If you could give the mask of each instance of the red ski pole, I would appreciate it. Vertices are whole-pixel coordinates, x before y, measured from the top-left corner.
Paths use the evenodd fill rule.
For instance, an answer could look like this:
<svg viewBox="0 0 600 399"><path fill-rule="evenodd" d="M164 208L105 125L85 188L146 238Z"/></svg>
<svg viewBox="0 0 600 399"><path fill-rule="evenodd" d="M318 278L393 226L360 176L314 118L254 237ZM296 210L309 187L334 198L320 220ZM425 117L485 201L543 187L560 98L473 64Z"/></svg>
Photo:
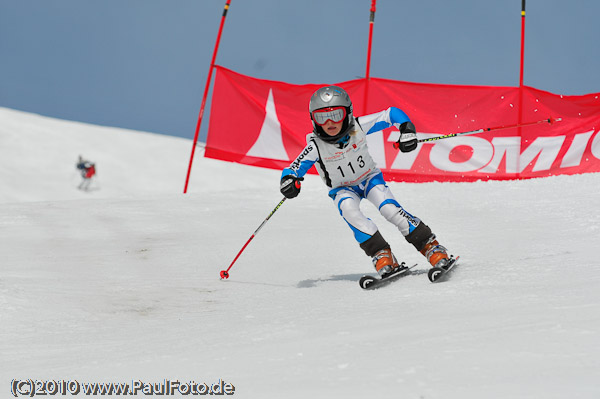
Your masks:
<svg viewBox="0 0 600 399"><path fill-rule="evenodd" d="M225 279L229 278L229 271L245 249L253 238L255 237L260 230L266 223L270 218L279 208L283 204L287 197L283 197L283 198L261 224L247 241L238 253L237 255L226 270L221 270L220 275L221 279Z"/></svg>

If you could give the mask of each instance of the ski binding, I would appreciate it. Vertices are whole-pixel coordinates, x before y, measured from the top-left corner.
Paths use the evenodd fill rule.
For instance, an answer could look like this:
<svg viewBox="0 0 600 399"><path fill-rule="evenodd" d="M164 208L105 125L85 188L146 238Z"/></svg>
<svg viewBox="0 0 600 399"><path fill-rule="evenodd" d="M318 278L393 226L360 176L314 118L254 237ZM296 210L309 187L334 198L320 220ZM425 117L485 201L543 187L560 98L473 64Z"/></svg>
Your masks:
<svg viewBox="0 0 600 399"><path fill-rule="evenodd" d="M404 262L389 274L384 277L378 277L370 275L366 275L362 277L359 281L360 287L366 290L371 290L375 289L380 288L387 285L403 276L410 275L413 268L417 266L417 263L409 267L405 266Z"/></svg>
<svg viewBox="0 0 600 399"><path fill-rule="evenodd" d="M460 256L455 257L450 256L448 264L443 267L434 267L428 270L428 276L429 280L433 283L438 282L445 281L449 276L450 271L456 266Z"/></svg>

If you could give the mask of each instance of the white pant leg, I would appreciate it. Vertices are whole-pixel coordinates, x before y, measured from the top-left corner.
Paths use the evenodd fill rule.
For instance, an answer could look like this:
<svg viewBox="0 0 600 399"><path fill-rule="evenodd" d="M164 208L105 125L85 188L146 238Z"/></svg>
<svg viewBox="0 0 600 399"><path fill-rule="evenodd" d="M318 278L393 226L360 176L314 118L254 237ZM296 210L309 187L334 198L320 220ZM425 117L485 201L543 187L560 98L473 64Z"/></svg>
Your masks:
<svg viewBox="0 0 600 399"><path fill-rule="evenodd" d="M378 208L380 213L391 223L397 227L403 236L406 236L415 229L420 222L420 219L406 212L394 197L389 187L383 184L377 184L368 193L367 198L372 204Z"/></svg>
<svg viewBox="0 0 600 399"><path fill-rule="evenodd" d="M334 202L344 220L346 221L353 232L356 240L360 243L362 243L372 237L378 230L378 229L374 222L363 214L360 209L360 196L350 189L345 189L338 192L335 197Z"/></svg>

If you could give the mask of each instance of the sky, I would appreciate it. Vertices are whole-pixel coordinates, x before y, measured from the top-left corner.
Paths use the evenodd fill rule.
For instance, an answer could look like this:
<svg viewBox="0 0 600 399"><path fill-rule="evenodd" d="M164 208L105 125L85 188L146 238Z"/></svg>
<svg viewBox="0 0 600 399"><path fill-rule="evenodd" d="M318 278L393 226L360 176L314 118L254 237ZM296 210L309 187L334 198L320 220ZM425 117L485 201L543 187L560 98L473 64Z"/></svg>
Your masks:
<svg viewBox="0 0 600 399"><path fill-rule="evenodd" d="M189 138L193 138L225 1L107 0L101 2L88 0L0 0L0 106L58 118ZM375 18L370 76L404 81L468 85L519 86L519 73L521 22L521 1L462 0L449 2L445 0L399 1L379 0ZM298 84L343 82L365 76L371 0L310 0L296 1L258 0L232 0L227 16L216 62L237 72L255 77ZM557 94L574 95L600 92L597 16L600 12L600 2L589 0L531 0L527 2L524 84ZM202 122L200 140L204 141L209 122L207 115Z"/></svg>

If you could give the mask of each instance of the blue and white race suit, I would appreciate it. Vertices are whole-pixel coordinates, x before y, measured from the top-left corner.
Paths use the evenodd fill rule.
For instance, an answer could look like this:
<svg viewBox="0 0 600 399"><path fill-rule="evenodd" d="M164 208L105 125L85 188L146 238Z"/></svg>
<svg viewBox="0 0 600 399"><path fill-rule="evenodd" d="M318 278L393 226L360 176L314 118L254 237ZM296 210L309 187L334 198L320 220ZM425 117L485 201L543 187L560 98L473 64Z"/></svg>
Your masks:
<svg viewBox="0 0 600 399"><path fill-rule="evenodd" d="M395 225L405 237L412 232L421 220L406 212L396 200L386 183L381 172L368 150L367 135L394 126L398 128L401 124L410 120L406 114L398 108L391 107L384 111L355 118L354 128L347 143L341 148L336 144L326 143L313 133L307 135L307 145L297 158L286 168L282 171L282 177L289 175L301 177L314 165L325 184L330 188L329 195L333 200L343 218L351 228L358 243L363 243L374 235L378 229L374 222L365 216L360 209L360 201L365 198L371 202L388 221Z"/></svg>

